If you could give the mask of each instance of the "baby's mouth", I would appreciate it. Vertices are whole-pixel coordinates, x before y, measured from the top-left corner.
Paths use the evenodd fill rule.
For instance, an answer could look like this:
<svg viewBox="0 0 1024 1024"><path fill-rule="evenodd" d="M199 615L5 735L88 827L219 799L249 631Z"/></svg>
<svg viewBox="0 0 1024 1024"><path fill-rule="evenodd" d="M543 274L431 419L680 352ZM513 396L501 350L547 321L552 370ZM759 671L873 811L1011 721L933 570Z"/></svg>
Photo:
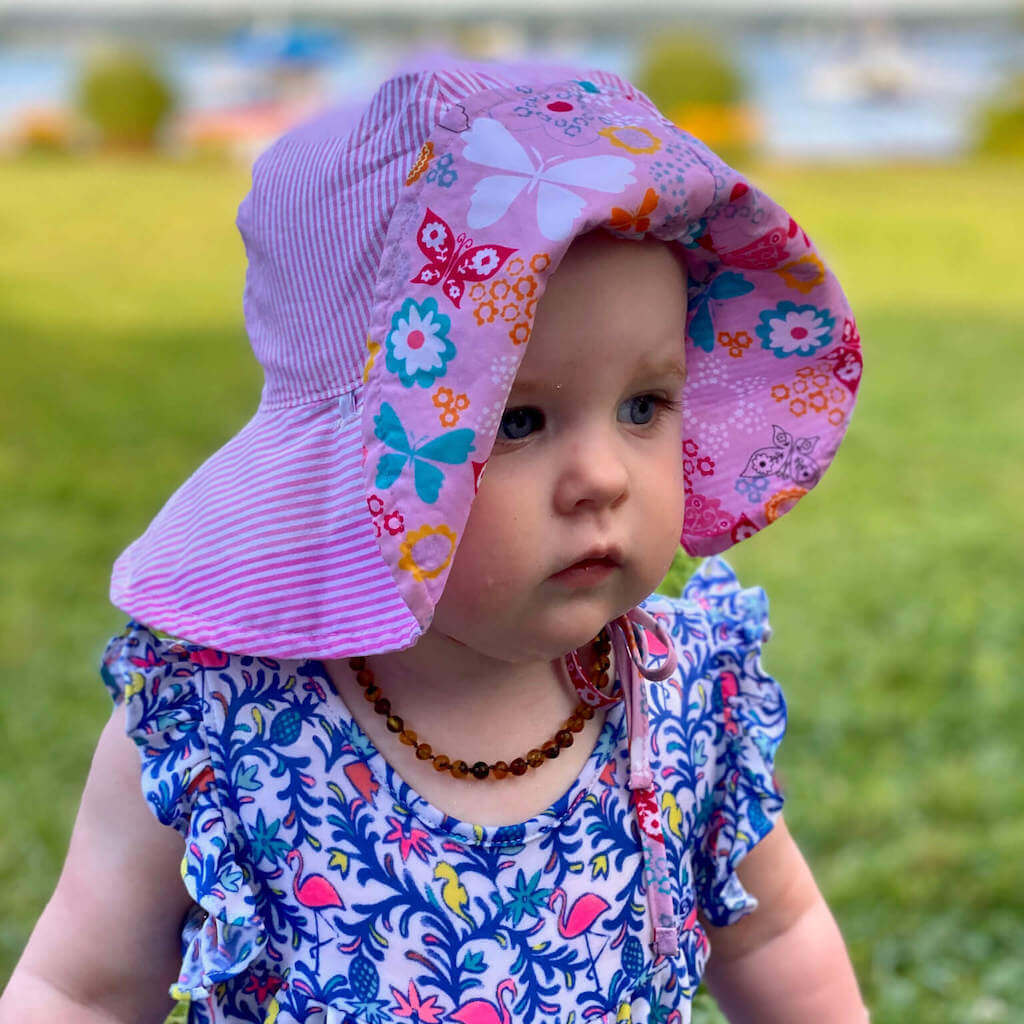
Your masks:
<svg viewBox="0 0 1024 1024"><path fill-rule="evenodd" d="M613 571L621 567L621 560L613 554L590 555L575 562L558 572L552 575L551 579L558 581L595 582L606 577Z"/></svg>

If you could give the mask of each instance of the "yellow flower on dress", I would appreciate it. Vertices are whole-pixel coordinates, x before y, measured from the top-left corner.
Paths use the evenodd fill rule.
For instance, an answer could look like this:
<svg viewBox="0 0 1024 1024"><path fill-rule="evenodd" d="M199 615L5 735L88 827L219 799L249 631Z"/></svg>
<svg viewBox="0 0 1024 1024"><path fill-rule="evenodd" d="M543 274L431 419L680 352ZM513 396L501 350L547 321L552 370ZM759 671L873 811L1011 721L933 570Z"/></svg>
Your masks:
<svg viewBox="0 0 1024 1024"><path fill-rule="evenodd" d="M421 582L438 577L450 564L455 549L457 536L449 527L443 524L435 528L427 524L407 535L400 548L402 554L398 567L411 573L417 582ZM415 552L416 546L420 546L420 552Z"/></svg>
<svg viewBox="0 0 1024 1024"><path fill-rule="evenodd" d="M633 154L653 154L661 148L662 143L660 139L647 129L637 126L626 125L622 126L610 126L601 130L598 134L609 139L613 145L624 149ZM646 144L641 136L647 139Z"/></svg>

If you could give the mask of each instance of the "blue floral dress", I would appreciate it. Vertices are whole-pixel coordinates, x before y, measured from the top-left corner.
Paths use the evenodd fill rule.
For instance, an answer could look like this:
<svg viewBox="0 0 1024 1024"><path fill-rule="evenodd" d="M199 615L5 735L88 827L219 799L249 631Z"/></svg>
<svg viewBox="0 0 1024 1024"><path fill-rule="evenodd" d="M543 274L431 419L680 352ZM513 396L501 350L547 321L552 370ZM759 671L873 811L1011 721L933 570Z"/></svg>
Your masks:
<svg viewBox="0 0 1024 1024"><path fill-rule="evenodd" d="M680 932L678 956L653 954L640 838L624 779L630 757L622 702L612 707L581 776L553 806L530 821L510 826L481 826L441 813L409 787L365 736L334 689L322 663L232 655L156 635L134 621L106 649L102 675L115 701L126 701L127 730L141 750L143 791L157 818L187 839L181 873L194 905L182 924L182 971L170 994L189 1003L189 1024L341 1024L399 1022L479 1024L609 1022L686 1022L710 949L696 909L715 925L731 924L757 906L734 874L738 862L769 831L783 804L772 766L787 720L782 692L760 666L760 646L768 634L766 597L760 589L741 589L728 565L716 557L703 564L678 599L654 594L641 606L665 626L676 647L678 669L663 682L648 683L651 751Z"/></svg>

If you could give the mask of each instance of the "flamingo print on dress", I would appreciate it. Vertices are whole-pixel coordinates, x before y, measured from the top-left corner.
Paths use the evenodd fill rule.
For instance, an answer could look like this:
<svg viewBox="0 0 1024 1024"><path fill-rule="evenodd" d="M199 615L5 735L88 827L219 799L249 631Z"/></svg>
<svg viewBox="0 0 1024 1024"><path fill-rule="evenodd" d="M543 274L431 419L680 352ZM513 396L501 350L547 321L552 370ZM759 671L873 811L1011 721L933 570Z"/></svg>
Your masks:
<svg viewBox="0 0 1024 1024"><path fill-rule="evenodd" d="M517 993L514 981L510 978L506 978L497 985L494 1003L484 999L473 999L463 1005L450 1014L450 1019L461 1024L511 1024L511 1016L503 997L505 992L510 992L513 1000Z"/></svg>
<svg viewBox="0 0 1024 1024"><path fill-rule="evenodd" d="M592 951L590 947L588 933L598 918L611 907L603 898L593 893L585 893L578 897L566 913L568 900L563 888L555 887L548 901L549 908L553 908L560 898L562 904L558 924L559 934L564 938L574 938L583 935L590 961L588 973L593 978L595 985L600 986Z"/></svg>
<svg viewBox="0 0 1024 1024"><path fill-rule="evenodd" d="M293 878L293 892L296 899L301 905L313 911L315 934L314 954L315 958L315 970L319 973L319 949L323 943L319 939L318 914L323 911L331 909L344 909L345 905L337 891L327 878L319 874L311 873L300 879L303 869L303 861L301 851L293 849L286 855L286 863L291 864L295 859L299 862Z"/></svg>

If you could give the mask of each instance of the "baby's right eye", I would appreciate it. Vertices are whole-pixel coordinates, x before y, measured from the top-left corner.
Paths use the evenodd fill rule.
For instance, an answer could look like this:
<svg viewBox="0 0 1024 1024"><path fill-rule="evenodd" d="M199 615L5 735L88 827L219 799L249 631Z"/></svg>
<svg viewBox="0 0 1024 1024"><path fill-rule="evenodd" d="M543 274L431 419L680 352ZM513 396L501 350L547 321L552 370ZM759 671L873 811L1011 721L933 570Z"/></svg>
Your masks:
<svg viewBox="0 0 1024 1024"><path fill-rule="evenodd" d="M499 438L506 440L519 440L529 435L533 430L542 428L544 423L543 412L533 407L521 407L508 410L503 414L498 431Z"/></svg>

